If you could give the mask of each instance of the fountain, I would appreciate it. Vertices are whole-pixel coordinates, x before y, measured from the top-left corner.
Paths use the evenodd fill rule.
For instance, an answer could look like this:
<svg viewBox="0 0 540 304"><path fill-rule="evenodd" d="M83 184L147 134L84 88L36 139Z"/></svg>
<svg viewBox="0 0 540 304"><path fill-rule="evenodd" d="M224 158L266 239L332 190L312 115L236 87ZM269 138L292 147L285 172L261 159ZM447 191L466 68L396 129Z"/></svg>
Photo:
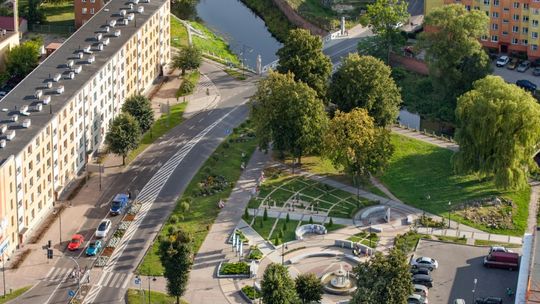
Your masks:
<svg viewBox="0 0 540 304"><path fill-rule="evenodd" d="M331 294L338 295L349 295L353 293L356 289L356 278L349 275L349 271L345 271L343 268L343 264L340 264L340 268L338 270L324 274L321 278L321 283L322 281L324 291Z"/></svg>

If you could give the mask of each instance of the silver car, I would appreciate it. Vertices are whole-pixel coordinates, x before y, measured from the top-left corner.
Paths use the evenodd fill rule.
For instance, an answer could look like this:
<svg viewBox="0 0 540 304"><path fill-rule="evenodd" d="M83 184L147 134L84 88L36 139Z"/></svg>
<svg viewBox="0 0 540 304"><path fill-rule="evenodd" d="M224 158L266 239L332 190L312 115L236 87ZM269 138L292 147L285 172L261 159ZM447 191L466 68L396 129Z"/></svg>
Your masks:
<svg viewBox="0 0 540 304"><path fill-rule="evenodd" d="M521 62L517 68L517 71L520 72L524 72L530 68L531 62L527 60L526 60L522 62Z"/></svg>
<svg viewBox="0 0 540 304"><path fill-rule="evenodd" d="M95 235L99 238L105 238L107 235L110 229L112 224L110 220L106 219L104 220L102 220L97 229Z"/></svg>

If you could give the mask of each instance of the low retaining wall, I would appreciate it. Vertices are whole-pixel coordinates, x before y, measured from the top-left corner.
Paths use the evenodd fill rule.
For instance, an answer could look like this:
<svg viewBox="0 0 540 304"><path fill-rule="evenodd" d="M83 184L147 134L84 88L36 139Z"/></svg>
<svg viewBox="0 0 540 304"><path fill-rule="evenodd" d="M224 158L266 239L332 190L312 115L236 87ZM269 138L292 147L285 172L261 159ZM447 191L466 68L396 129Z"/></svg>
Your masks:
<svg viewBox="0 0 540 304"><path fill-rule="evenodd" d="M349 240L335 240L335 244L334 246L343 248L347 248L352 250L356 249L365 254L372 255L374 251L374 249L368 246L364 245L360 243L356 243ZM354 259L355 261L360 262L360 259L353 255L349 255L345 254L345 257L351 259L355 258Z"/></svg>
<svg viewBox="0 0 540 304"><path fill-rule="evenodd" d="M308 30L314 35L318 35L324 37L329 33L324 30L306 20L300 15L284 0L271 0L287 18L289 21L297 26Z"/></svg>
<svg viewBox="0 0 540 304"><path fill-rule="evenodd" d="M295 230L295 236L296 240L303 240L303 236L307 233L316 234L322 235L327 233L327 230L325 226L318 224L306 224L308 225L303 225L299 227Z"/></svg>

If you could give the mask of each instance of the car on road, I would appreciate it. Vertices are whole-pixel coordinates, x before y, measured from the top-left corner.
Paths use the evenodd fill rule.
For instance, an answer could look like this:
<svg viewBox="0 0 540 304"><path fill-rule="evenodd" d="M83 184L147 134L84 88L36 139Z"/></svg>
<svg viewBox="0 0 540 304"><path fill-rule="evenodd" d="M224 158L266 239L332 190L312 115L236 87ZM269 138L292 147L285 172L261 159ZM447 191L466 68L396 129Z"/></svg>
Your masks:
<svg viewBox="0 0 540 304"><path fill-rule="evenodd" d="M536 76L540 76L540 67L535 67L532 72L533 75Z"/></svg>
<svg viewBox="0 0 540 304"><path fill-rule="evenodd" d="M415 284L423 285L429 288L430 288L434 285L432 285L433 280L431 276L427 275L419 274L412 276L412 283Z"/></svg>
<svg viewBox="0 0 540 304"><path fill-rule="evenodd" d="M503 302L504 301L500 298L496 297L484 297L482 298L477 298L475 302L475 304L502 304Z"/></svg>
<svg viewBox="0 0 540 304"><path fill-rule="evenodd" d="M423 274L428 275L430 274L430 270L428 268L424 267L418 267L414 268L410 268L412 269L410 271L412 275L419 274Z"/></svg>
<svg viewBox="0 0 540 304"><path fill-rule="evenodd" d="M423 285L415 284L413 286L413 292L416 294L418 294L424 297L428 297L429 293L429 291L427 287Z"/></svg>
<svg viewBox="0 0 540 304"><path fill-rule="evenodd" d="M95 232L96 237L101 238L105 238L110 230L112 225L111 221L107 219L103 219L105 220L102 220Z"/></svg>
<svg viewBox="0 0 540 304"><path fill-rule="evenodd" d="M434 269L438 268L438 263L436 260L429 257L423 257L423 256L412 260L411 263L412 266L416 268L420 268L421 267L429 269L431 271Z"/></svg>
<svg viewBox="0 0 540 304"><path fill-rule="evenodd" d="M97 240L90 243L86 250L86 255L89 256L95 256L101 251L102 247L102 242L101 240Z"/></svg>
<svg viewBox="0 0 540 304"><path fill-rule="evenodd" d="M84 237L80 234L76 234L72 236L71 240L68 244L68 250L73 251L78 249L81 248L84 242Z"/></svg>
<svg viewBox="0 0 540 304"><path fill-rule="evenodd" d="M517 71L520 72L524 72L530 68L531 62L527 60L526 60L522 62L521 62L517 68Z"/></svg>
<svg viewBox="0 0 540 304"><path fill-rule="evenodd" d="M110 211L111 215L117 215L122 213L126 207L128 203L130 197L126 194L117 194L113 199L111 205Z"/></svg>
<svg viewBox="0 0 540 304"><path fill-rule="evenodd" d="M507 65L507 69L513 70L517 67L519 63L519 59L517 58L512 58L510 62Z"/></svg>
<svg viewBox="0 0 540 304"><path fill-rule="evenodd" d="M501 56L497 59L496 64L497 67L502 67L509 63L510 59L508 56L504 55L502 56Z"/></svg>
<svg viewBox="0 0 540 304"><path fill-rule="evenodd" d="M409 296L407 300L407 304L428 304L428 299L418 294L413 294Z"/></svg>
<svg viewBox="0 0 540 304"><path fill-rule="evenodd" d="M528 80L523 79L521 80L516 81L516 85L524 89L533 93L535 93L536 89L537 89L537 85Z"/></svg>
<svg viewBox="0 0 540 304"><path fill-rule="evenodd" d="M491 246L489 250L489 254L493 253L494 252L512 252L512 251L506 248L507 247L499 246Z"/></svg>

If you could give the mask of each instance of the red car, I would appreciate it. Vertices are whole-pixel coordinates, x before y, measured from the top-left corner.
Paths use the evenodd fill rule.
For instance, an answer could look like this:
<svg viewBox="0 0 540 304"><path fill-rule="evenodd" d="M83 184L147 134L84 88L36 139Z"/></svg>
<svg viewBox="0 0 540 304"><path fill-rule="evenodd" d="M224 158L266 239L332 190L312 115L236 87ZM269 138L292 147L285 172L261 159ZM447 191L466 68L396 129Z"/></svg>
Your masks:
<svg viewBox="0 0 540 304"><path fill-rule="evenodd" d="M74 234L76 235L73 235L71 240L68 245L68 250L69 250L73 251L78 249L81 248L84 242L84 238L83 236L79 234Z"/></svg>

